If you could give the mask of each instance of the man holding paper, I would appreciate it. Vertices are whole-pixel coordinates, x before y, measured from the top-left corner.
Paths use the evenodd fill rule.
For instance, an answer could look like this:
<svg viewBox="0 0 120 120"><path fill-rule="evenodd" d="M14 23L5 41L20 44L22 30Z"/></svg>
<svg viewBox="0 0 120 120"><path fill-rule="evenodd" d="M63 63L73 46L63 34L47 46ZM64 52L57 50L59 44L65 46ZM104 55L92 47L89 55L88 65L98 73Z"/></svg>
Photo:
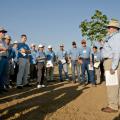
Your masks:
<svg viewBox="0 0 120 120"><path fill-rule="evenodd" d="M53 50L51 45L48 46L48 51L46 53L47 60L46 67L46 73L47 81L53 81L53 77L54 67L55 58L55 54Z"/></svg>
<svg viewBox="0 0 120 120"><path fill-rule="evenodd" d="M66 59L67 59L67 51L64 50L64 44L61 44L60 47L60 49L57 53L57 57L59 72L59 78L61 83L63 80L62 74L62 70L63 70L65 74L66 80L69 80L68 71Z"/></svg>
<svg viewBox="0 0 120 120"><path fill-rule="evenodd" d="M104 62L105 74L107 90L108 102L108 106L104 108L100 109L104 112L112 113L113 112L118 112L118 108L120 107L120 66L119 62L120 58L120 43L119 45L120 39L120 35L119 31L120 27L119 21L115 20L111 20L108 25L107 30L108 28L108 35L107 39L104 44L102 51L102 57L104 58Z"/></svg>

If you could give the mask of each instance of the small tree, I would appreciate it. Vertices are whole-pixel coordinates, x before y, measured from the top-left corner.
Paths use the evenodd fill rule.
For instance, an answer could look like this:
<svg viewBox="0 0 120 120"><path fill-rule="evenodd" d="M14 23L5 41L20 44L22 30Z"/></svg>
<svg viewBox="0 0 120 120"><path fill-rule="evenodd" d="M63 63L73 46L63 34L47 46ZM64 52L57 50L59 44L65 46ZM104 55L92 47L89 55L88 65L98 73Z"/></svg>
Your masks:
<svg viewBox="0 0 120 120"><path fill-rule="evenodd" d="M98 10L96 10L94 15L92 16L90 21L85 20L82 22L81 23L79 26L80 29L81 27L82 36L85 37L86 37L86 39L91 41L91 45L92 44L94 40L95 41L102 39L106 36L107 32L106 27L109 21L108 20L107 16L102 14L102 12Z"/></svg>

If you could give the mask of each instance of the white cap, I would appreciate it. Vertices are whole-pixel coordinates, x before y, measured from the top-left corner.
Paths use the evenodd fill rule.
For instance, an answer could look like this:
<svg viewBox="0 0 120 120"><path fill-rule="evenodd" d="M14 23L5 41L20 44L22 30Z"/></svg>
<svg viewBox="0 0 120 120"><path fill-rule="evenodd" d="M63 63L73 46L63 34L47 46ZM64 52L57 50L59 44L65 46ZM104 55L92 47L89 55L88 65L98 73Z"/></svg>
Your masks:
<svg viewBox="0 0 120 120"><path fill-rule="evenodd" d="M38 47L40 48L45 47L41 44L40 43Z"/></svg>
<svg viewBox="0 0 120 120"><path fill-rule="evenodd" d="M32 43L31 46L32 47L36 45Z"/></svg>
<svg viewBox="0 0 120 120"><path fill-rule="evenodd" d="M63 43L58 46L63 47L64 47L64 44Z"/></svg>
<svg viewBox="0 0 120 120"><path fill-rule="evenodd" d="M50 46L49 44L48 48L52 48L51 44Z"/></svg>
<svg viewBox="0 0 120 120"><path fill-rule="evenodd" d="M17 44L18 42L19 41L14 41L13 44Z"/></svg>

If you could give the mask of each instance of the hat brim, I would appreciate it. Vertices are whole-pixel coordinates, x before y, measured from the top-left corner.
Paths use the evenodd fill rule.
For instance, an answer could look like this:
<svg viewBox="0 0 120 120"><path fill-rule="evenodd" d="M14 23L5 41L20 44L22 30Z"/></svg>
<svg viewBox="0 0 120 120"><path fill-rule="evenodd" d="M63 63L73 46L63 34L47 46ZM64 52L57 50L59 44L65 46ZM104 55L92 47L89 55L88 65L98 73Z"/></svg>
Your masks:
<svg viewBox="0 0 120 120"><path fill-rule="evenodd" d="M120 27L112 25L108 25L107 28L112 27L120 29Z"/></svg>
<svg viewBox="0 0 120 120"><path fill-rule="evenodd" d="M5 30L0 30L0 32L7 33L7 31Z"/></svg>

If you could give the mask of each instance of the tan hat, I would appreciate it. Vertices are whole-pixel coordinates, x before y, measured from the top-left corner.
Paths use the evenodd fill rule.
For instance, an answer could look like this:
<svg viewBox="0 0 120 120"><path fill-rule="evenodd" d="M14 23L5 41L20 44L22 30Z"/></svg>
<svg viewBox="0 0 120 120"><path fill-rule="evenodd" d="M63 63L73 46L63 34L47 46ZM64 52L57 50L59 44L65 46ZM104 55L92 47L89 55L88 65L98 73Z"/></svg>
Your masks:
<svg viewBox="0 0 120 120"><path fill-rule="evenodd" d="M10 40L11 40L11 37L9 35L5 35L5 37L3 38Z"/></svg>
<svg viewBox="0 0 120 120"><path fill-rule="evenodd" d="M118 20L111 20L107 26L110 27L115 27L120 29L120 24Z"/></svg>
<svg viewBox="0 0 120 120"><path fill-rule="evenodd" d="M2 27L0 27L0 32L7 33L7 31Z"/></svg>

